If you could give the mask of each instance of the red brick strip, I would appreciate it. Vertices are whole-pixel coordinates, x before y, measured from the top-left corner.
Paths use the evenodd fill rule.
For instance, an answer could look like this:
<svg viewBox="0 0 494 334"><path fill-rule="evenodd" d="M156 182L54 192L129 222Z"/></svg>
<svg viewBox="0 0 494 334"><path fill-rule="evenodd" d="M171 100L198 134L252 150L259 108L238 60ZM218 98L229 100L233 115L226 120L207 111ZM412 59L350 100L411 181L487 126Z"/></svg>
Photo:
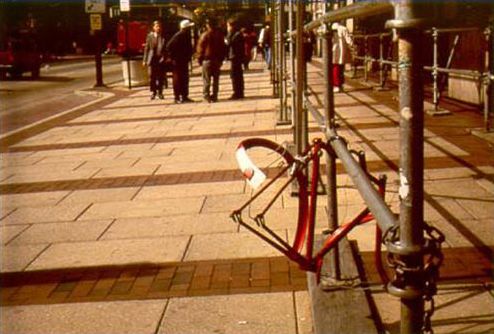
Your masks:
<svg viewBox="0 0 494 334"><path fill-rule="evenodd" d="M42 271L8 273L0 274L1 292L0 302L2 306L37 304L69 303L74 302L129 300L233 294L246 293L265 293L277 291L298 291L306 289L305 272L301 271L296 264L283 257L203 261L172 263L157 265L134 265L88 268L72 268Z"/></svg>

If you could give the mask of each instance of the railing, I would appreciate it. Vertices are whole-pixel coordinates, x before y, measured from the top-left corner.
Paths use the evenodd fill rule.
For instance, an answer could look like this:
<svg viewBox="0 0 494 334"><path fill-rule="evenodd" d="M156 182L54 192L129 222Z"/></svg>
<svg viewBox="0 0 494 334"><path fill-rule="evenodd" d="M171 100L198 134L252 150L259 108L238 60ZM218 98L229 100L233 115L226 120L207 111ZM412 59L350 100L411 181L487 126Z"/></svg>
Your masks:
<svg viewBox="0 0 494 334"><path fill-rule="evenodd" d="M429 112L433 115L441 115L449 112L440 110L439 105L443 90L445 85L444 80L445 77L439 74L454 74L457 76L477 81L483 100L484 131L488 132L492 131L493 113L491 105L493 97L487 92L492 84L493 77L492 70L485 68L482 71L451 68L451 64L454 53L459 40L459 35L456 35L450 51L448 59L444 67L439 66L438 58L439 58L438 46L439 34L456 33L476 31L483 31L487 42L492 39L490 28L471 27L453 28L433 28L424 32L432 36L433 44L433 53L432 66L423 66L424 70L431 72L433 83L432 93L433 97L434 110ZM398 68L398 61L391 59L392 51L396 42L392 32L384 32L382 33L359 35L353 35L354 40L358 41L362 40L364 55L353 55L354 60L360 60L363 62L364 76L364 81L368 81L368 72L369 64L375 63L379 63L379 86L382 90L385 87L390 67ZM379 39L379 57L377 58L372 56L369 51L369 41L372 39ZM389 38L388 47L388 55L385 56L384 45L385 38ZM354 75L355 76L357 68L354 61L353 65ZM493 52L491 47L490 54Z"/></svg>
<svg viewBox="0 0 494 334"><path fill-rule="evenodd" d="M423 95L421 77L417 72L423 70L420 57L424 18L415 16L418 4L423 2L411 0L396 1L393 6L387 2L360 2L332 11L326 12L320 17L304 25L305 2L301 0L296 1L296 25L293 30L294 1L290 0L286 5L283 1L277 2L278 20L282 19L285 5L289 6L289 20L290 30L282 36L282 29L278 29L278 42L285 36L290 45L290 89L277 91L281 95L290 93L292 100L291 109L293 116L295 145L297 153L301 153L307 145L308 138L307 123L307 109L320 124L323 133L366 203L384 234L385 242L395 269L395 280L388 285L388 291L401 299L401 333L417 333L431 330L430 318L433 311L432 305L425 311L425 300L430 300L435 292L429 287L435 287L434 274L425 269L424 254L430 254L441 257L436 240L430 235L434 232L425 224L423 214L423 177L424 163L423 154L424 136ZM334 98L332 88L332 43L327 24L347 19L358 18L390 12L394 10L395 18L387 22L387 27L393 29L396 33L400 63L398 68L400 79L399 85L400 135L400 212L399 221L373 188L367 175L349 152L345 140L337 134L335 121ZM324 76L326 87L324 91L324 116L311 104L305 93L306 69L302 44L302 35L304 30L311 30L322 27L323 42ZM327 157L328 193L328 223L331 230L337 225L336 168L336 156ZM277 54L279 79L284 80L288 77L282 61L278 61L285 49L279 45ZM385 65L397 66L394 62L386 59L381 48L379 59L382 72L381 84L385 83ZM333 268L332 273L338 275L338 268ZM433 69L438 73L441 69L437 66ZM338 254L332 253L332 258L338 258ZM293 56L295 47L297 57ZM435 266L435 275L439 268Z"/></svg>

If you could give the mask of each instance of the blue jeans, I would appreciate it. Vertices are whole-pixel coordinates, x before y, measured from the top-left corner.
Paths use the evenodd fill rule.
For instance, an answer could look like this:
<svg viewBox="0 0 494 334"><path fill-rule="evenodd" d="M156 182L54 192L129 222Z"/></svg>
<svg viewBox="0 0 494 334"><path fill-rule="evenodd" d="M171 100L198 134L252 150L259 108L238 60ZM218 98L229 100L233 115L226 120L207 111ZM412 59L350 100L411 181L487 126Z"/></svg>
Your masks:
<svg viewBox="0 0 494 334"><path fill-rule="evenodd" d="M271 67L271 51L270 47L264 47L264 55L266 63L269 70Z"/></svg>

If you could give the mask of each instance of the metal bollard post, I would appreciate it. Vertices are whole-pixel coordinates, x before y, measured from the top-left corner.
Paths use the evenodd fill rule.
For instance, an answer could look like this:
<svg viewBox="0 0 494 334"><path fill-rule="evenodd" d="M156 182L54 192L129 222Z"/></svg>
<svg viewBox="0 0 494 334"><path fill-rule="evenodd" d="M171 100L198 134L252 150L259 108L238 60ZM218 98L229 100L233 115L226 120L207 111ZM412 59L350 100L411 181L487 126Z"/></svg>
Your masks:
<svg viewBox="0 0 494 334"><path fill-rule="evenodd" d="M386 27L397 29L399 39L398 43L399 57L398 63L399 77L400 142L400 167L399 171L400 183L399 191L400 199L400 210L399 229L395 238L387 241L388 249L397 258L396 279L387 287L390 293L400 298L401 302L401 319L400 330L401 334L414 334L422 332L424 321L424 313L425 277L422 253L424 238L423 202L424 198L423 183L424 155L424 129L422 64L421 62L420 47L423 37L422 27L425 23L424 19L416 15L419 9L418 0L401 0L394 2L395 14L395 19L387 22Z"/></svg>

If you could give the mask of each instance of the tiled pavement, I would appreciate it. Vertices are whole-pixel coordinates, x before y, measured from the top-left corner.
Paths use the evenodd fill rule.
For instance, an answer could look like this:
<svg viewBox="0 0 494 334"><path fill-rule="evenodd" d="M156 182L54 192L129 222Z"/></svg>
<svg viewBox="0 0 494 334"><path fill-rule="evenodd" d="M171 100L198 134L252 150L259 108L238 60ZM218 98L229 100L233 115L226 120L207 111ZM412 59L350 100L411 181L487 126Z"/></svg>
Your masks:
<svg viewBox="0 0 494 334"><path fill-rule="evenodd" d="M229 221L228 214L250 195L236 168L233 153L238 142L245 137L260 136L280 142L291 139L290 127L276 127L275 108L279 100L272 98L268 76L259 61L246 76L246 100L226 101L231 92L229 78L223 74L219 104L200 102L201 81L196 69L191 85L193 104L173 105L168 92L165 101L149 101L146 89L127 90L117 87L112 88L113 97L1 139L2 172L0 176L2 257L2 332L17 333L95 333L196 333L213 332L236 333L311 333L311 319L303 274L274 250ZM454 116L440 118L426 117L425 142L426 219L445 232L447 238L444 286L437 298L438 316L436 334L470 327L479 332L492 330L494 307L491 293L494 211L493 162L492 145L469 134L468 129L481 127L482 117L462 104L449 104ZM399 154L395 92L374 92L352 80L346 93L336 95L336 105L340 120L340 134L346 137L352 148L365 150L371 171L387 174L389 182L387 201L395 211L398 205L396 176ZM370 290L385 328L394 332L399 318L396 300L383 293L376 281L368 251L372 250L373 225L361 227L350 234L361 252ZM343 170L339 168L340 220L346 220L362 208L362 202ZM288 236L293 235L294 225L286 218L294 215L294 199L285 195L283 204L273 208L275 229ZM310 68L310 83L316 93L322 90L320 71L315 61ZM324 228L324 210L319 210L319 230ZM311 136L320 136L317 126L311 123Z"/></svg>

